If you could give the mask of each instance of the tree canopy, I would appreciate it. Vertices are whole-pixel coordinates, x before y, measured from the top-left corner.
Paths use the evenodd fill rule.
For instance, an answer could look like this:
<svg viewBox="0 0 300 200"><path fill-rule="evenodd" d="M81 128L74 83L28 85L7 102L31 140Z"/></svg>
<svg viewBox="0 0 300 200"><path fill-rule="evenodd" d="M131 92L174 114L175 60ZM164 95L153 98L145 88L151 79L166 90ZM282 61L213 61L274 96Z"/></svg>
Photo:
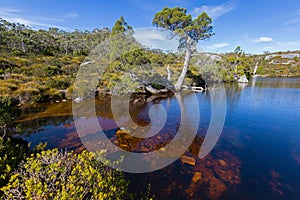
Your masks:
<svg viewBox="0 0 300 200"><path fill-rule="evenodd" d="M191 14L187 14L187 9L178 7L172 8L166 8L161 11L155 14L152 24L155 26L170 30L175 35L180 37L179 44L179 49L184 49L186 52L183 69L182 68L182 72L175 85L175 90L181 90L188 68L191 56L193 52L196 48L196 43L202 40L206 40L210 38L210 37L214 35L213 30L212 23L212 19L204 12L194 19L193 20Z"/></svg>
<svg viewBox="0 0 300 200"><path fill-rule="evenodd" d="M184 37L188 36L197 42L200 40L205 40L209 38L214 35L213 30L212 24L212 20L205 12L201 13L198 17L193 20L191 15L187 14L187 10L184 8L177 7L173 8L165 8L160 12L156 13L152 22L154 26L164 28L172 31L176 35L180 37Z"/></svg>

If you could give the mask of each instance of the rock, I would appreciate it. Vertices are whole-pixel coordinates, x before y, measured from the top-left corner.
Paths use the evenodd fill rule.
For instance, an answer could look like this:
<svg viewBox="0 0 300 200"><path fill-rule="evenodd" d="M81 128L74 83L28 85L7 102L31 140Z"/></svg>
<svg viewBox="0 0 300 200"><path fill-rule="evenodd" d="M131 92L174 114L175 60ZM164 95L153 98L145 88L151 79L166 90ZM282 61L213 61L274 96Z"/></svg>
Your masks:
<svg viewBox="0 0 300 200"><path fill-rule="evenodd" d="M184 155L183 154L180 158L182 162L190 165L195 166L196 164L196 159L192 157Z"/></svg>
<svg viewBox="0 0 300 200"><path fill-rule="evenodd" d="M138 125L134 124L132 127L133 130L136 130L138 127Z"/></svg>
<svg viewBox="0 0 300 200"><path fill-rule="evenodd" d="M122 130L120 129L116 131L116 135L119 136L124 136L129 134L132 132L129 130Z"/></svg>
<svg viewBox="0 0 300 200"><path fill-rule="evenodd" d="M141 147L141 151L144 152L150 152L150 149L145 147Z"/></svg>
<svg viewBox="0 0 300 200"><path fill-rule="evenodd" d="M139 101L139 99L135 99L133 103L133 104L137 104Z"/></svg>
<svg viewBox="0 0 300 200"><path fill-rule="evenodd" d="M84 97L78 97L73 100L77 103L78 103L84 100Z"/></svg>
<svg viewBox="0 0 300 200"><path fill-rule="evenodd" d="M192 179L192 182L195 183L202 179L202 172L195 172L195 173Z"/></svg>
<svg viewBox="0 0 300 200"><path fill-rule="evenodd" d="M244 75L240 77L239 78L237 81L239 83L248 83L249 82L246 76Z"/></svg>
<svg viewBox="0 0 300 200"><path fill-rule="evenodd" d="M160 149L160 150L164 152L164 151L168 150L164 147Z"/></svg>
<svg viewBox="0 0 300 200"><path fill-rule="evenodd" d="M123 149L127 149L128 147L128 145L124 144L120 144L119 147Z"/></svg>
<svg viewBox="0 0 300 200"><path fill-rule="evenodd" d="M224 167L228 166L227 165L227 163L223 160L219 159L221 160L218 160L219 164Z"/></svg>

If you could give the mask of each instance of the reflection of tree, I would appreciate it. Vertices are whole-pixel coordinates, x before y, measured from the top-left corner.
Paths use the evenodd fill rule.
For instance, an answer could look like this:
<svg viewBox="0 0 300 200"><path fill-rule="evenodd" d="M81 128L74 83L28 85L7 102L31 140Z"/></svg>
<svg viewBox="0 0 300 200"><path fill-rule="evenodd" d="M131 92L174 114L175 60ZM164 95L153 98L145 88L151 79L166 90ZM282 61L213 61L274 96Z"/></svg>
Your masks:
<svg viewBox="0 0 300 200"><path fill-rule="evenodd" d="M227 101L229 105L228 107L229 113L233 113L230 111L234 110L234 108L237 104L238 103L241 96L241 93L244 88L240 87L239 86L238 84L234 83L230 84L226 84L226 93Z"/></svg>
<svg viewBox="0 0 300 200"><path fill-rule="evenodd" d="M72 120L72 116L66 116L62 117L54 117L36 118L37 119L27 121L19 122L14 123L15 129L15 133L21 134L22 135L27 136L33 133L37 133L37 132L42 130L44 128L42 127L51 126L57 126L68 123L69 122Z"/></svg>
<svg viewBox="0 0 300 200"><path fill-rule="evenodd" d="M16 109L12 107L8 107L2 106L4 107L0 107L0 131L2 131L2 135L5 136L7 133L7 129L11 127L9 126L12 125L14 120L16 119L20 112Z"/></svg>
<svg viewBox="0 0 300 200"><path fill-rule="evenodd" d="M299 88L300 86L299 78L265 78L255 77L255 82L252 86L264 88Z"/></svg>

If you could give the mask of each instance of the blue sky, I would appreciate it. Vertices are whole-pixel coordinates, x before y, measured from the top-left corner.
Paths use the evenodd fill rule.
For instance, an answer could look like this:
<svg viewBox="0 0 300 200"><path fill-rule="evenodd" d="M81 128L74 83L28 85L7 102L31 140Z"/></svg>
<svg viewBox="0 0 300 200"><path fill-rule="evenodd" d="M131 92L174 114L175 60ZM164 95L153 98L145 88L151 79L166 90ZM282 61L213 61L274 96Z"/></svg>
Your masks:
<svg viewBox="0 0 300 200"><path fill-rule="evenodd" d="M123 15L126 21L135 28L136 38L144 44L154 48L160 48L166 50L175 50L177 46L177 41L168 39L167 32L163 32L152 27L152 19L155 13L167 6L172 7L178 6L186 8L193 17L205 10L213 19L213 23L215 35L208 41L200 41L198 48L199 51L219 52L232 52L239 44L246 53L261 53L265 51L275 51L300 50L300 0L225 0L189 0L185 1L181 0L117 0L113 1L89 0L53 0L49 1L33 0L0 0L0 17L15 22L23 23L30 26L34 29L56 27L69 31L77 29L82 30L107 27L111 28L119 17Z"/></svg>

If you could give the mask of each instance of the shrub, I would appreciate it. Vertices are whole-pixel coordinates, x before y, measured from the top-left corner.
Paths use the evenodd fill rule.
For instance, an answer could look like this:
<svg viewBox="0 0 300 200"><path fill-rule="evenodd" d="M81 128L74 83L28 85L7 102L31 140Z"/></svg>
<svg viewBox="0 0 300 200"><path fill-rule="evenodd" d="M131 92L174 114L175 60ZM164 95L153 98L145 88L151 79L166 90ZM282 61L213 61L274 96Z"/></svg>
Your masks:
<svg viewBox="0 0 300 200"><path fill-rule="evenodd" d="M2 189L7 199L123 199L128 198L127 189L128 184L125 180L122 172L108 168L97 160L97 154L84 151L80 154L74 154L71 152L61 152L56 149L53 149L32 155L26 159L26 162L21 163L17 172L12 175L7 186L3 187Z"/></svg>
<svg viewBox="0 0 300 200"><path fill-rule="evenodd" d="M8 138L9 137L4 138L0 137L0 188L6 185L7 184L12 173L17 167L20 162L28 155L30 151L28 146L26 142L20 139ZM0 198L2 194L0 192Z"/></svg>
<svg viewBox="0 0 300 200"><path fill-rule="evenodd" d="M71 84L71 78L67 77L52 77L54 78L49 78L46 83L46 87L50 89L53 88L59 89L63 90L68 88Z"/></svg>
<svg viewBox="0 0 300 200"><path fill-rule="evenodd" d="M19 102L14 98L12 97L7 95L3 95L3 97L1 94L0 99L0 106L1 108L13 106L17 104Z"/></svg>

